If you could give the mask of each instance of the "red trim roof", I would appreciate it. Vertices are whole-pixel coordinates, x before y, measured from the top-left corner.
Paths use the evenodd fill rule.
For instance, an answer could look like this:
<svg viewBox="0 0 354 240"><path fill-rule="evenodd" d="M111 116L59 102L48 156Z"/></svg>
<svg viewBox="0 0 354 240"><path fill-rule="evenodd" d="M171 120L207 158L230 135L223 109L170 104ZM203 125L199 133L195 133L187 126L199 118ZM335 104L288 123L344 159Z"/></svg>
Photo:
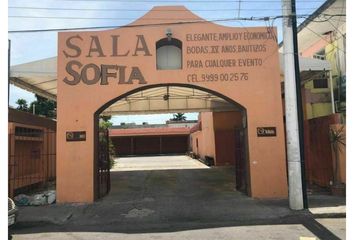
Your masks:
<svg viewBox="0 0 354 240"><path fill-rule="evenodd" d="M192 127L191 126L190 133L193 133L197 131L201 131L202 129L202 123L200 120L199 122Z"/></svg>
<svg viewBox="0 0 354 240"><path fill-rule="evenodd" d="M161 128L138 128L118 129L109 129L109 134L111 137L118 136L147 136L166 135L189 135L190 133L190 128L186 127L180 127L176 128L168 127L165 127Z"/></svg>

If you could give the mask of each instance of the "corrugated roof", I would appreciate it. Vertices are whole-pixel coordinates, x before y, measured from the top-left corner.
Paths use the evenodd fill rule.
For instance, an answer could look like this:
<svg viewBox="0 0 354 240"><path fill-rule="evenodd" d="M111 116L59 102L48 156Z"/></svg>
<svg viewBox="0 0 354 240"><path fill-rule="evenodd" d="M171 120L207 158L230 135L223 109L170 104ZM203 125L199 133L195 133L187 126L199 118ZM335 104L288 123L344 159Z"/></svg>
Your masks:
<svg viewBox="0 0 354 240"><path fill-rule="evenodd" d="M109 129L109 134L111 137L120 136L118 137L129 136L142 136L173 135L189 135L190 131L190 128L186 127L166 127L164 128L139 128L119 129Z"/></svg>

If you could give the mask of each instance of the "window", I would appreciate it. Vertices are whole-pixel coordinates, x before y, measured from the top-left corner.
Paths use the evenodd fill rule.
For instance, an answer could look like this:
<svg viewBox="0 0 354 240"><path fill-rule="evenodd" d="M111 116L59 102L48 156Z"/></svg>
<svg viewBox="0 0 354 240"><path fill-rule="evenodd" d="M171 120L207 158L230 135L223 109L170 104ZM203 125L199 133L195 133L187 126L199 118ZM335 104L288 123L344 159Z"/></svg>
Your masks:
<svg viewBox="0 0 354 240"><path fill-rule="evenodd" d="M169 38L165 38L160 40L156 43L156 57L157 69L161 70L174 69L182 69L182 42L179 40L174 38L168 39Z"/></svg>
<svg viewBox="0 0 354 240"><path fill-rule="evenodd" d="M328 83L327 78L323 78L321 79L317 79L313 80L313 87L317 89L320 88L328 88Z"/></svg>
<svg viewBox="0 0 354 240"><path fill-rule="evenodd" d="M324 60L326 59L326 55L325 50L323 47L320 51L316 52L313 56L313 58L317 59Z"/></svg>
<svg viewBox="0 0 354 240"><path fill-rule="evenodd" d="M43 130L30 128L24 127L17 127L16 125L15 132L15 136L33 137L42 137L43 133Z"/></svg>

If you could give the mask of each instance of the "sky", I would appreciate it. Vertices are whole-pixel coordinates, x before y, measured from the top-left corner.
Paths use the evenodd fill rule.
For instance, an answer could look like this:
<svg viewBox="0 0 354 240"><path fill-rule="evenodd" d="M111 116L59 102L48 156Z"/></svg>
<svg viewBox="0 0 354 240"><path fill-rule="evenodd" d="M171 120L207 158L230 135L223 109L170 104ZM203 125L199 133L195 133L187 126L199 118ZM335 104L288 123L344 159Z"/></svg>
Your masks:
<svg viewBox="0 0 354 240"><path fill-rule="evenodd" d="M281 15L281 0L224 0L216 1L210 0L172 1L154 0L51 0L9 0L8 5L8 13L9 19L8 30L13 31L17 30L77 28L103 26L120 26L125 25L142 16L150 9L155 6L168 5L183 5L196 14L207 20L241 17L261 17ZM15 65L45 58L57 56L57 31L51 32L17 33L9 33L9 38L11 41L11 65ZM171 118L173 114L168 114L158 115L155 114L151 115L123 116L116 116L112 119L115 125L121 122L133 122L140 123L148 119L148 123L162 123ZM273 22L257 21L236 21L218 22L218 24L229 26L241 27L254 26L266 26L273 25L277 27L278 33L278 42L282 41L282 20L278 19ZM316 10L325 0L297 0L297 14L310 14ZM16 107L15 101L20 98L25 98L29 104L35 99L33 94L11 85L10 90L10 105ZM197 113L188 113L186 119L191 120L197 119ZM305 19L298 19L299 23ZM109 19L99 19L101 18L111 18Z"/></svg>

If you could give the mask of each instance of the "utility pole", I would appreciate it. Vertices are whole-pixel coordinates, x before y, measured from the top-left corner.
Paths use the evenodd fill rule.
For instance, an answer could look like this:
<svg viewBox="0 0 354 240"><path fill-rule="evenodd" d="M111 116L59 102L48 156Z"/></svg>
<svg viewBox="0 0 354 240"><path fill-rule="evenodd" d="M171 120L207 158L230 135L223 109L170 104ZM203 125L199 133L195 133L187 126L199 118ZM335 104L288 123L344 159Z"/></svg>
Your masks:
<svg viewBox="0 0 354 240"><path fill-rule="evenodd" d="M305 162L304 129L304 118L303 114L302 95L301 78L300 76L299 57L298 45L297 30L296 3L295 5L296 0L292 0L291 5L293 16L292 24L293 34L294 53L295 71L296 81L297 103L298 114L299 128L299 139L300 145L301 167L301 172L303 200L303 204L305 209L309 208L308 207L307 190L306 176L305 169Z"/></svg>
<svg viewBox="0 0 354 240"><path fill-rule="evenodd" d="M9 106L10 90L10 71L11 55L11 41L9 38L8 43L8 108Z"/></svg>
<svg viewBox="0 0 354 240"><path fill-rule="evenodd" d="M296 12L295 0L282 0L283 18L283 32L284 66L285 103L286 119L286 134L287 150L288 172L289 194L289 205L291 209L296 210L307 208L307 199L304 167L304 155L303 132L303 118L301 92L301 83L299 71L297 39Z"/></svg>
<svg viewBox="0 0 354 240"><path fill-rule="evenodd" d="M239 0L238 9L238 18L240 18L241 2L241 0Z"/></svg>

